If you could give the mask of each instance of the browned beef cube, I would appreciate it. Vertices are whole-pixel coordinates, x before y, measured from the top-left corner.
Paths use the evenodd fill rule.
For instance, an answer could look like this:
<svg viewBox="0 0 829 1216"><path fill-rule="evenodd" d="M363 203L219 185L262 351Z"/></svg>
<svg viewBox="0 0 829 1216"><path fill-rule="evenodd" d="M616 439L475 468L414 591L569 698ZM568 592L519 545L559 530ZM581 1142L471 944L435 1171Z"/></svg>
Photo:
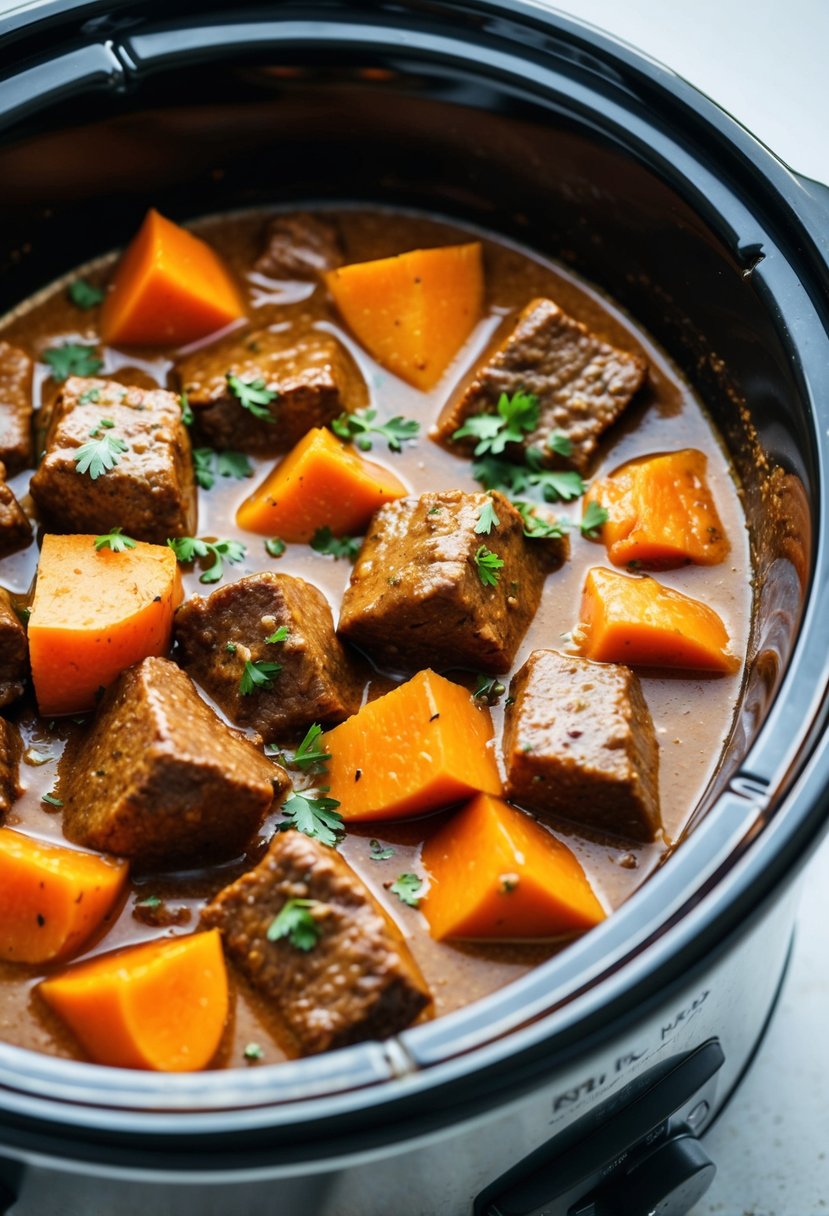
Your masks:
<svg viewBox="0 0 829 1216"><path fill-rule="evenodd" d="M512 396L519 391L535 395L539 404L539 426L527 435L524 446L538 448L549 466L561 464L563 459L548 447L552 435L564 434L573 446L568 462L585 471L603 433L620 415L644 382L647 366L643 358L612 347L561 310L552 300L533 299L494 351L441 414L435 435L447 443L466 419L473 415L495 413L501 393ZM455 442L471 450L475 440Z"/></svg>
<svg viewBox="0 0 829 1216"><path fill-rule="evenodd" d="M9 476L13 476L24 468L32 464L33 453L32 430L32 383L33 361L25 352L5 341L0 341L0 459L5 465Z"/></svg>
<svg viewBox="0 0 829 1216"><path fill-rule="evenodd" d="M504 752L507 771L507 796L542 816L572 820L583 826L637 840L653 840L660 829L658 778L658 747L651 717L637 675L624 665L599 663L549 650L534 651L511 682L504 737Z"/></svg>
<svg viewBox="0 0 829 1216"><path fill-rule="evenodd" d="M0 587L0 707L7 705L21 695L24 689L28 671L28 650L26 633L8 592Z"/></svg>
<svg viewBox="0 0 829 1216"><path fill-rule="evenodd" d="M498 673L506 672L537 609L551 556L549 543L525 540L521 516L503 495L454 491L429 492L418 498L406 498L384 505L374 516L342 602L338 631L385 668L403 671L433 668L471 667ZM475 532L484 509L494 508L499 521L487 534ZM486 549L504 564L490 573L475 557ZM552 545L553 561L561 561L564 541Z"/></svg>
<svg viewBox="0 0 829 1216"><path fill-rule="evenodd" d="M297 213L272 216L266 227L264 250L254 265L254 271L276 279L293 280L313 279L324 272L339 267L343 260L340 238L335 224L325 216Z"/></svg>
<svg viewBox="0 0 829 1216"><path fill-rule="evenodd" d="M264 757L251 742L230 730L199 696L189 678L174 663L162 658L148 658L124 672L105 694L91 728L64 770L61 786L64 802L64 831L68 838L87 847L128 857L157 868L237 857L261 824L274 798L287 788L287 774Z"/></svg>
<svg viewBox="0 0 829 1216"><path fill-rule="evenodd" d="M19 767L22 745L18 731L13 725L0 717L0 824L22 791L19 782Z"/></svg>
<svg viewBox="0 0 829 1216"><path fill-rule="evenodd" d="M64 533L103 533L118 525L134 539L163 544L167 538L194 534L196 526L196 502L189 437L182 422L179 397L171 392L124 386L113 381L73 377L67 380L53 410L46 438L46 453L32 480L30 489L48 529ZM95 462L86 472L79 472L79 448L93 441L105 455L109 449L115 462L109 469L96 468Z"/></svg>
<svg viewBox="0 0 829 1216"><path fill-rule="evenodd" d="M362 406L366 399L365 385L350 355L334 337L320 330L263 330L215 344L182 360L175 370L192 409L197 430L212 447L255 453L273 453L290 449L313 427L324 426L345 410ZM267 405L257 405L257 410L267 409L271 418L255 416L230 388L229 377L265 388L275 395Z"/></svg>
<svg viewBox="0 0 829 1216"><path fill-rule="evenodd" d="M364 680L335 634L332 615L327 600L317 588L299 578L268 572L252 575L217 589L207 599L197 596L187 601L176 613L175 633L181 664L235 723L256 729L266 741L287 740L314 722L340 722L359 708ZM257 687L245 695L240 689L246 663L275 662L282 667L267 686ZM267 642L279 630L288 632L284 641Z"/></svg>
<svg viewBox="0 0 829 1216"><path fill-rule="evenodd" d="M32 528L29 520L12 491L5 481L5 466L0 462L0 558L29 543L32 537Z"/></svg>
<svg viewBox="0 0 829 1216"><path fill-rule="evenodd" d="M430 993L399 932L338 852L294 830L276 835L262 863L222 891L202 913L203 925L220 928L228 954L264 998L293 1036L301 1054L313 1054L368 1039L388 1037L406 1028L430 1002ZM267 931L289 900L313 899L310 912L318 938L310 950L299 949L287 936L270 942Z"/></svg>

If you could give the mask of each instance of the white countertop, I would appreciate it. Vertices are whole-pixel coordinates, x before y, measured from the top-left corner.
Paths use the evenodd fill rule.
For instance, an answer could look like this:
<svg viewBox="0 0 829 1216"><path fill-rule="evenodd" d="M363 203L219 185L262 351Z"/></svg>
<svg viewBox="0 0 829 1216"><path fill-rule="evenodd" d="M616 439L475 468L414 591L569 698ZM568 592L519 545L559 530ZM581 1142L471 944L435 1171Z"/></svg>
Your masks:
<svg viewBox="0 0 829 1216"><path fill-rule="evenodd" d="M829 923L829 840L806 869L793 961L775 1018L746 1080L704 1142L719 1170L712 1186L693 1216L825 1216L829 1209L829 954L826 947L826 927ZM797 171L829 184L829 0L692 0L564 0L551 6L602 28L662 61L719 103Z"/></svg>

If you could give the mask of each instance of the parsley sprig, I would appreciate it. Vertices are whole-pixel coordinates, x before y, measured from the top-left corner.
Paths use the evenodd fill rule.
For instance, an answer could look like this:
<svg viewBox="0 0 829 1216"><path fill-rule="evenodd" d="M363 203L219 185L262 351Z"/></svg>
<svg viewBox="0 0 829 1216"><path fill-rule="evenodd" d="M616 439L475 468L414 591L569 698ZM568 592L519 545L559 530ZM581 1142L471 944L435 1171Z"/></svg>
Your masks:
<svg viewBox="0 0 829 1216"><path fill-rule="evenodd" d="M493 586L497 585L504 562L497 554L488 549L485 545L481 545L475 554L473 559L481 582L484 586Z"/></svg>
<svg viewBox="0 0 829 1216"><path fill-rule="evenodd" d="M174 552L179 563L186 564L192 563L196 560L211 557L215 560L200 576L200 583L211 584L220 581L224 571L224 562L235 564L242 562L246 553L246 546L240 542L231 540L219 540L212 542L193 537L168 538L167 544Z"/></svg>
<svg viewBox="0 0 829 1216"><path fill-rule="evenodd" d="M292 827L330 847L335 847L344 834L342 816L336 812L340 801L318 794L306 793L294 793L283 805L282 809L285 819L282 827Z"/></svg>
<svg viewBox="0 0 829 1216"><path fill-rule="evenodd" d="M295 753L291 763L304 771L314 770L325 766L332 757L318 744L323 732L320 724L314 723L309 728Z"/></svg>
<svg viewBox="0 0 829 1216"><path fill-rule="evenodd" d="M484 534L488 535L493 527L499 527L500 520L495 510L494 504L490 498L481 508L478 516L478 520L474 529L475 534L483 535Z"/></svg>
<svg viewBox="0 0 829 1216"><path fill-rule="evenodd" d="M565 521L546 519L539 515L535 505L529 502L517 500L512 503L521 514L524 524L524 536L531 539L561 539L566 535L567 525Z"/></svg>
<svg viewBox="0 0 829 1216"><path fill-rule="evenodd" d="M194 421L194 416L192 408L189 403L189 400L186 391L182 391L180 395L181 421L187 427L193 426Z"/></svg>
<svg viewBox="0 0 829 1216"><path fill-rule="evenodd" d="M416 440L421 426L417 421L406 419L398 415L383 424L375 425L377 410L366 408L349 413L345 412L331 422L332 429L337 436L346 442L354 442L361 451L369 451L372 447L371 435L375 434L385 439L390 450L394 452L401 452L403 442Z"/></svg>
<svg viewBox="0 0 829 1216"><path fill-rule="evenodd" d="M269 555L275 558L279 558L285 553L286 547L285 541L278 537L274 537L265 541L264 547Z"/></svg>
<svg viewBox="0 0 829 1216"><path fill-rule="evenodd" d="M307 952L315 947L321 935L321 927L311 912L317 905L318 901L310 899L301 899L295 898L287 900L278 914L271 922L266 932L267 940L273 942L286 938L294 948Z"/></svg>
<svg viewBox="0 0 829 1216"><path fill-rule="evenodd" d="M521 444L527 435L538 427L540 413L538 398L533 394L519 390L511 396L501 393L495 412L470 416L452 435L453 442L466 437L476 438L477 442L473 454L478 457L488 454L495 456L502 455L509 443Z"/></svg>
<svg viewBox="0 0 829 1216"><path fill-rule="evenodd" d="M525 464L519 464L487 455L473 462L472 471L474 477L488 490L500 489L511 499L519 498L529 490L538 489L545 502L571 501L583 494L585 489L584 481L577 472L546 469L541 462L542 456L538 449L528 448L525 452Z"/></svg>
<svg viewBox="0 0 829 1216"><path fill-rule="evenodd" d="M240 681L239 688L241 695L246 696L253 694L257 690L268 689L272 686L274 678L282 671L282 665L276 662L261 660L254 661L246 660Z"/></svg>
<svg viewBox="0 0 829 1216"><path fill-rule="evenodd" d="M71 302L77 307L83 310L92 309L102 302L105 294L103 290L94 286L83 279L77 279L69 285L67 294Z"/></svg>
<svg viewBox="0 0 829 1216"><path fill-rule="evenodd" d="M351 561L355 560L360 550L362 543L362 539L348 536L335 537L330 527L326 525L316 530L310 542L311 548L315 551L332 557L336 559L345 558Z"/></svg>
<svg viewBox="0 0 829 1216"><path fill-rule="evenodd" d="M59 346L48 349L43 352L43 360L50 366L52 379L57 383L61 383L71 376L87 377L96 375L103 365L102 361L97 355L93 346L71 343L65 343Z"/></svg>
<svg viewBox="0 0 829 1216"><path fill-rule="evenodd" d="M237 398L243 408L249 411L255 418L272 423L276 421L269 407L279 395L276 391L268 389L265 381L260 378L249 381L242 380L232 372L228 372L225 377L231 393Z"/></svg>
<svg viewBox="0 0 829 1216"><path fill-rule="evenodd" d="M370 843L369 859L378 862L387 860L394 856L396 851L393 847L384 845L377 838L371 838Z"/></svg>
<svg viewBox="0 0 829 1216"><path fill-rule="evenodd" d="M396 880L392 883L389 889L394 894L406 905L413 908L419 907L423 882L422 878L415 874L407 872L400 874Z"/></svg>
<svg viewBox="0 0 829 1216"><path fill-rule="evenodd" d="M609 517L609 511L596 501L592 500L588 503L580 525L580 529L583 536L589 539L598 539L600 529L607 521Z"/></svg>
<svg viewBox="0 0 829 1216"><path fill-rule="evenodd" d="M562 432L555 432L547 439L547 448L557 454L565 458L571 457L573 452L573 444L569 436Z"/></svg>
<svg viewBox="0 0 829 1216"><path fill-rule="evenodd" d="M136 541L127 536L123 535L123 530L120 526L111 529L108 533L97 536L94 541L95 550L100 551L106 547L113 552L118 553L136 548Z"/></svg>
<svg viewBox="0 0 829 1216"><path fill-rule="evenodd" d="M240 480L253 475L253 469L248 458L244 453L232 450L216 451L210 448L199 448L193 450L194 475L199 486L206 490L212 489L218 476L227 478L232 477Z"/></svg>
<svg viewBox="0 0 829 1216"><path fill-rule="evenodd" d="M279 627L265 639L266 644L276 644L283 643L289 639L289 628L285 625L279 626Z"/></svg>
<svg viewBox="0 0 829 1216"><path fill-rule="evenodd" d="M90 439L76 450L74 457L77 474L88 474L93 481L115 467L119 462L120 456L129 449L127 443L122 439L108 432L116 425L110 418L102 418L99 422L89 433Z"/></svg>

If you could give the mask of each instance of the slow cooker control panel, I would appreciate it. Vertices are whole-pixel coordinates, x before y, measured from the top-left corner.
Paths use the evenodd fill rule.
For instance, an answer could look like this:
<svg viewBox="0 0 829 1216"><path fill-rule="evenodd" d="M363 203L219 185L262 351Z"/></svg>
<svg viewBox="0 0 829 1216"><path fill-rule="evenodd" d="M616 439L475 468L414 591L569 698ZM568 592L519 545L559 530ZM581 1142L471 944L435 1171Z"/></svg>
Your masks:
<svg viewBox="0 0 829 1216"><path fill-rule="evenodd" d="M710 1186L716 1170L695 1134L704 1127L713 1104L717 1074L725 1058L717 1040L711 1040L683 1058L621 1108L616 1103L611 1114L574 1143L561 1147L556 1139L479 1196L475 1206L476 1216L685 1216Z"/></svg>

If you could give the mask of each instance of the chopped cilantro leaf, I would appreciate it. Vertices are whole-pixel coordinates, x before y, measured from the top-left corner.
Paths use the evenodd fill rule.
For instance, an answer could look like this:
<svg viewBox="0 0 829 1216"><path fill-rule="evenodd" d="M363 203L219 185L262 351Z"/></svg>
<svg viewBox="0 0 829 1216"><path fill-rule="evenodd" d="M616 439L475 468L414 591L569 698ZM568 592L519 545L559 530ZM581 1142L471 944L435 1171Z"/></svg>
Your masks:
<svg viewBox="0 0 829 1216"><path fill-rule="evenodd" d="M102 361L95 353L95 347L71 343L66 343L60 346L48 349L43 352L43 360L50 366L52 379L57 383L61 383L71 376L94 376L102 367Z"/></svg>
<svg viewBox="0 0 829 1216"><path fill-rule="evenodd" d="M474 556L474 560L481 583L485 586L495 586L500 578L500 572L504 565L504 561L485 546L481 545Z"/></svg>
<svg viewBox="0 0 829 1216"><path fill-rule="evenodd" d="M222 576L224 568L224 560L233 565L242 562L246 553L246 546L239 541L221 540L211 542L192 537L168 538L167 545L174 550L178 563L189 564L196 560L212 556L214 560L211 566L200 575L200 583L207 584L217 582Z"/></svg>
<svg viewBox="0 0 829 1216"><path fill-rule="evenodd" d="M560 539L566 534L567 526L564 521L546 519L538 514L534 504L524 501L514 501L513 504L521 515L524 522L524 536L533 539Z"/></svg>
<svg viewBox="0 0 829 1216"><path fill-rule="evenodd" d="M136 541L127 536L123 535L123 530L121 526L111 529L109 533L97 536L94 541L94 546L97 552L107 547L113 552L117 553L136 548Z"/></svg>
<svg viewBox="0 0 829 1216"><path fill-rule="evenodd" d="M309 899L289 899L269 925L266 935L268 941L273 942L286 938L294 948L307 952L315 947L321 934L321 928L310 911L317 906L317 901Z"/></svg>
<svg viewBox="0 0 829 1216"><path fill-rule="evenodd" d="M286 818L284 826L296 829L328 846L335 847L344 833L342 816L336 812L340 802L328 797L304 793L295 793L283 804L282 811Z"/></svg>
<svg viewBox="0 0 829 1216"><path fill-rule="evenodd" d="M318 529L314 534L310 543L312 549L319 553L331 556L337 559L344 558L353 561L359 553L362 543L361 539L347 536L339 537L334 536L329 526L325 526Z"/></svg>
<svg viewBox="0 0 829 1216"><path fill-rule="evenodd" d="M183 424L188 427L192 425L194 421L194 416L192 408L189 403L187 392L183 391L180 395L180 400L181 416Z"/></svg>
<svg viewBox="0 0 829 1216"><path fill-rule="evenodd" d="M473 453L477 457L489 454L499 457L510 443L521 444L529 433L537 428L539 417L539 404L536 396L519 390L510 397L503 392L498 401L495 414L483 414L470 416L451 436L454 441L468 436L478 440Z"/></svg>
<svg viewBox="0 0 829 1216"><path fill-rule="evenodd" d="M582 535L589 539L597 539L599 535L599 530L609 518L608 510L593 500L588 503L582 519L580 527Z"/></svg>
<svg viewBox="0 0 829 1216"><path fill-rule="evenodd" d="M271 687L274 679L281 671L282 667L279 663L260 660L256 661L246 660L239 686L240 693L244 696L251 695L256 689L267 689Z"/></svg>
<svg viewBox="0 0 829 1216"><path fill-rule="evenodd" d="M382 845L379 840L373 838L370 841L369 859L373 861L384 861L389 859L395 855L396 851L393 847Z"/></svg>
<svg viewBox="0 0 829 1216"><path fill-rule="evenodd" d="M245 1046L243 1054L246 1060L261 1060L264 1055L263 1049L258 1043L250 1042Z"/></svg>
<svg viewBox="0 0 829 1216"><path fill-rule="evenodd" d="M472 471L475 478L487 489L500 489L511 498L519 497L531 489L538 489L546 502L569 501L578 497L584 492L584 484L579 474L574 471L559 471L546 469L541 466L537 449L531 448L526 450L526 464L520 465L488 455L473 462Z"/></svg>
<svg viewBox="0 0 829 1216"><path fill-rule="evenodd" d="M60 808L64 805L62 800L49 791L41 796L41 802L42 802L56 808Z"/></svg>
<svg viewBox="0 0 829 1216"><path fill-rule="evenodd" d="M481 508L474 531L477 534L489 534L493 527L498 527L501 522L495 510L493 502L490 498Z"/></svg>
<svg viewBox="0 0 829 1216"><path fill-rule="evenodd" d="M83 310L89 310L102 302L105 294L100 288L96 287L81 278L71 283L67 292L69 298L74 305Z"/></svg>
<svg viewBox="0 0 829 1216"><path fill-rule="evenodd" d="M547 445L548 449L565 458L569 458L572 454L573 450L573 446L572 442L568 436L562 432L555 432L547 439Z"/></svg>
<svg viewBox="0 0 829 1216"><path fill-rule="evenodd" d="M292 761L293 765L303 770L308 770L320 766L325 766L332 756L319 746L318 742L322 735L322 727L314 722L309 728L305 736L297 749Z"/></svg>
<svg viewBox="0 0 829 1216"><path fill-rule="evenodd" d="M274 537L265 541L265 548L268 554L274 558L278 558L282 556L286 549L286 544L280 537Z"/></svg>
<svg viewBox="0 0 829 1216"><path fill-rule="evenodd" d="M136 902L135 907L148 909L152 910L157 909L161 906L163 902L159 896L152 895Z"/></svg>
<svg viewBox="0 0 829 1216"><path fill-rule="evenodd" d="M93 403L97 404L100 399L100 390L95 388L84 391L77 400L80 405Z"/></svg>
<svg viewBox="0 0 829 1216"><path fill-rule="evenodd" d="M397 415L384 424L375 425L377 410L366 408L357 410L352 413L344 413L332 421L331 426L335 434L346 442L354 442L361 451L369 451L372 447L371 434L377 434L386 440L391 451L401 452L403 442L416 439L419 433L420 425L417 421L405 419Z"/></svg>
<svg viewBox="0 0 829 1216"><path fill-rule="evenodd" d="M108 433L100 434L101 429L107 431L115 425L111 419L101 419L98 424L90 433L90 439L75 450L74 458L76 470L79 474L88 474L93 481L115 467L119 462L120 456L128 450L128 445L121 439Z"/></svg>
<svg viewBox="0 0 829 1216"><path fill-rule="evenodd" d="M412 873L403 873L390 885L390 890L405 904L413 908L419 907L421 889L423 880L417 875Z"/></svg>
<svg viewBox="0 0 829 1216"><path fill-rule="evenodd" d="M194 472L198 484L207 491L215 485L216 476L231 477L242 479L252 476L253 469L246 455L240 452L229 450L217 452L210 448L193 449Z"/></svg>
<svg viewBox="0 0 829 1216"><path fill-rule="evenodd" d="M198 485L205 490L211 489L215 483L215 452L210 448L199 448L192 451L194 475Z"/></svg>
<svg viewBox="0 0 829 1216"><path fill-rule="evenodd" d="M244 381L229 371L226 376L227 383L231 392L239 401L242 407L247 410L256 418L272 423L276 421L268 407L278 396L278 392L268 389L264 379L257 379L250 381Z"/></svg>
<svg viewBox="0 0 829 1216"><path fill-rule="evenodd" d="M289 636L289 631L287 626L283 625L277 628L274 632L265 639L267 644L275 644L285 642Z"/></svg>

